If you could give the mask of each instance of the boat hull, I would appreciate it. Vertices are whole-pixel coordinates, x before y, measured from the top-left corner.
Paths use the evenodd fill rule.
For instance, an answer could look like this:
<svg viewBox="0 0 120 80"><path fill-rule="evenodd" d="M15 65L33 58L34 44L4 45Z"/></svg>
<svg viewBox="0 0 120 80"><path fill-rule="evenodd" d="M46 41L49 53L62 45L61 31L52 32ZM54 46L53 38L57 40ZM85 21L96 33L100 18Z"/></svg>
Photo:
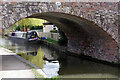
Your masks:
<svg viewBox="0 0 120 80"><path fill-rule="evenodd" d="M40 40L30 40L22 38L16 37L10 37L9 35L8 39L14 42L21 43L36 43L37 44L43 42Z"/></svg>

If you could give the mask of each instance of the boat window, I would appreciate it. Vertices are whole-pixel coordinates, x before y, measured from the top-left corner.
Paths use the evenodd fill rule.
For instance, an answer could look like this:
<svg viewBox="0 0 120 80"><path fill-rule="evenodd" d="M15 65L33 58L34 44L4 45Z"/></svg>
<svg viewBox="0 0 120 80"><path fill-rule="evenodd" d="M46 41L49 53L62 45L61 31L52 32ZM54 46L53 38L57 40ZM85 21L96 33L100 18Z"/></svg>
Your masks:
<svg viewBox="0 0 120 80"><path fill-rule="evenodd" d="M28 38L33 38L37 37L37 33L35 32L31 32L28 34Z"/></svg>
<svg viewBox="0 0 120 80"><path fill-rule="evenodd" d="M26 33L22 33L24 34L21 36L25 38L26 37Z"/></svg>

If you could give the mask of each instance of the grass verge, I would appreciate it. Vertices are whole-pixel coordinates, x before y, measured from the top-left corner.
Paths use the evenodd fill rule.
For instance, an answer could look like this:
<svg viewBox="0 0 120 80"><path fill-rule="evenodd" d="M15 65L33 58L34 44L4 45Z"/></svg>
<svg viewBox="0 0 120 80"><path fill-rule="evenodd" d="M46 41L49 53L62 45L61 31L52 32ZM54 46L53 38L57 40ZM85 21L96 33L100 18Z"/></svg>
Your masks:
<svg viewBox="0 0 120 80"><path fill-rule="evenodd" d="M47 38L49 39L45 39L46 41L54 43L56 43L58 42L54 40Z"/></svg>

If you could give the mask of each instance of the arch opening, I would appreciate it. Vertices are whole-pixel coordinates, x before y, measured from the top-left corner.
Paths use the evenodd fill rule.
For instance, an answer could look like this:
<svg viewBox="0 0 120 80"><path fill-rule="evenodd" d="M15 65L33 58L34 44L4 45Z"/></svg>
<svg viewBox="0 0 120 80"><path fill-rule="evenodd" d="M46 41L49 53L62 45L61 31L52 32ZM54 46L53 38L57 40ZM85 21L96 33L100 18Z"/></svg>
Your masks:
<svg viewBox="0 0 120 80"><path fill-rule="evenodd" d="M92 58L96 58L102 60L110 62L113 62L118 63L118 46L116 41L106 32L101 28L94 23L83 18L76 16L68 14L63 13L51 12L46 12L44 13L40 13L36 14L26 17L27 18L34 18L43 19L48 21L54 24L64 32L68 40L67 45L67 50L73 53L79 54L79 55L83 54L81 55L91 56Z"/></svg>

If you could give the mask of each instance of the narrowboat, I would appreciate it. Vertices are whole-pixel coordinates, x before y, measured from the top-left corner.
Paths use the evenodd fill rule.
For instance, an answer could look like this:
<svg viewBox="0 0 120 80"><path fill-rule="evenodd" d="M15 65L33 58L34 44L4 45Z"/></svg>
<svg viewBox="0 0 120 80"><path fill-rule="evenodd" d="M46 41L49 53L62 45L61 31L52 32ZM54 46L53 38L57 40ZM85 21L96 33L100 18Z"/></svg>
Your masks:
<svg viewBox="0 0 120 80"><path fill-rule="evenodd" d="M37 32L36 31L32 31L24 32L16 31L18 32L10 32L8 38L8 39L16 42L25 43L37 43L41 42L41 40L38 36Z"/></svg>

